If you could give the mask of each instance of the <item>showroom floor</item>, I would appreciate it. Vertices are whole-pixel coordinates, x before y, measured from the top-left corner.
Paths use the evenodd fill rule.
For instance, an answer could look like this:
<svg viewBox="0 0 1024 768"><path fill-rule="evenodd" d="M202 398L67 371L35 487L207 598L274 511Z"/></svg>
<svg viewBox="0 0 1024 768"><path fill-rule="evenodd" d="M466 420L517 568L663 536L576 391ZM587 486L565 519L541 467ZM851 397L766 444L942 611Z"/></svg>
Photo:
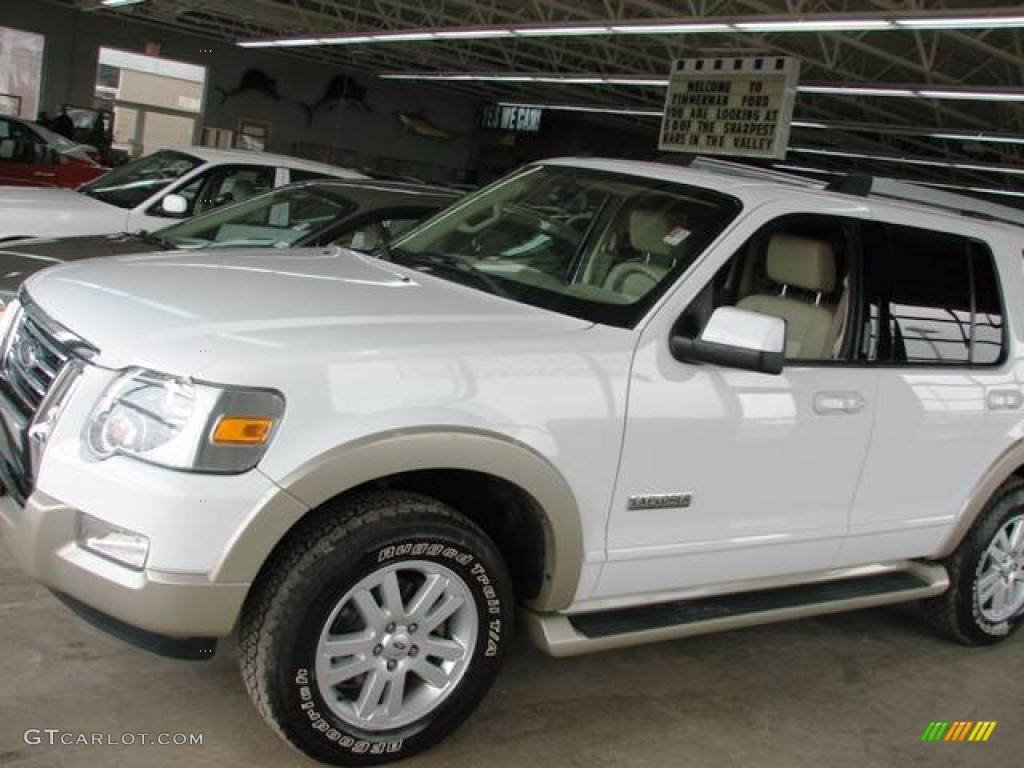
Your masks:
<svg viewBox="0 0 1024 768"><path fill-rule="evenodd" d="M1024 633L996 649L971 650L948 644L922 626L912 608L897 607L564 660L548 659L520 640L483 708L453 738L410 765L557 766L787 766L1007 766L1018 764L1024 741L1019 718L1024 709ZM25 766L313 766L278 740L251 709L238 676L233 644L208 663L174 662L133 649L80 622L43 589L28 582L0 546L0 765ZM22 736L28 728L93 733L203 733L203 746L28 746ZM990 719L1000 722L988 744L919 743L929 720Z"/></svg>

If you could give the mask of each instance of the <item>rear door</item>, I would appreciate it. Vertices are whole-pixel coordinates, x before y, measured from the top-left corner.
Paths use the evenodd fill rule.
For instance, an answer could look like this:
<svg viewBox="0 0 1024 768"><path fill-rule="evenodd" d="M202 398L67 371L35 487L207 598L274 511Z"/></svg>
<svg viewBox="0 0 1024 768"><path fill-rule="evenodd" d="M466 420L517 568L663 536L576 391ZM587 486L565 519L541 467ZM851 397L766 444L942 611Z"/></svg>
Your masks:
<svg viewBox="0 0 1024 768"><path fill-rule="evenodd" d="M861 365L879 371L879 386L874 433L851 518L851 535L841 551L838 566L924 556L935 554L980 478L1024 428L1024 388L1009 352L1009 335L1004 311L1006 291L997 276L994 254L997 247L982 237L987 232L968 220L937 216L921 217L922 225L913 227L880 215L881 221L866 227L864 312L858 354ZM1004 262L1020 270L1020 242Z"/></svg>

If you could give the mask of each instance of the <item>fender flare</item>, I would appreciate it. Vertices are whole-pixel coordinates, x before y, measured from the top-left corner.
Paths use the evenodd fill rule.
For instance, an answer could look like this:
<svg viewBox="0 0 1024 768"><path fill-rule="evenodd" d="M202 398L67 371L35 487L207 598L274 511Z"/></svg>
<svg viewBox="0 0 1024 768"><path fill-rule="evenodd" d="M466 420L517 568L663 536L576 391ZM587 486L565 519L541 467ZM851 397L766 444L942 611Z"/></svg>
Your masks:
<svg viewBox="0 0 1024 768"><path fill-rule="evenodd" d="M934 559L943 559L953 554L989 501L998 489L1019 469L1024 465L1024 440L1018 440L1012 444L995 460L972 490L961 510L953 527L940 547L933 556Z"/></svg>
<svg viewBox="0 0 1024 768"><path fill-rule="evenodd" d="M211 576L214 581L251 582L282 537L306 512L362 484L404 472L435 469L474 471L497 476L521 488L533 500L541 519L545 540L545 574L540 593L529 604L536 610L551 611L565 608L572 602L579 584L583 560L583 539L581 518L575 496L560 472L534 449L508 436L468 428L429 427L372 435L325 452L274 483L280 488L270 493L255 509L235 536Z"/></svg>

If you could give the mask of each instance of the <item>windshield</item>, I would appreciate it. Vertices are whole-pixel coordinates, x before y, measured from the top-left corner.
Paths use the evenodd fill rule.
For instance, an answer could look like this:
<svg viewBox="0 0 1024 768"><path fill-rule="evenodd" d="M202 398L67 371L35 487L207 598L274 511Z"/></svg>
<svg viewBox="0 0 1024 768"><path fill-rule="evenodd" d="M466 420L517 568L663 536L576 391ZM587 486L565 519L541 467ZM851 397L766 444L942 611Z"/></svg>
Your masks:
<svg viewBox="0 0 1024 768"><path fill-rule="evenodd" d="M605 324L631 328L666 289L680 276L740 211L738 200L705 189L628 175L560 166L533 166L466 198L463 203L433 218L394 245L391 256L396 262L523 302Z"/></svg>
<svg viewBox="0 0 1024 768"><path fill-rule="evenodd" d="M342 198L311 187L290 187L273 191L160 230L155 236L168 246L176 248L221 247L272 247L281 248L306 244L331 227L355 208L351 203Z"/></svg>
<svg viewBox="0 0 1024 768"><path fill-rule="evenodd" d="M163 150L120 166L78 189L82 193L107 203L123 208L134 208L162 189L202 164L202 160L180 152Z"/></svg>
<svg viewBox="0 0 1024 768"><path fill-rule="evenodd" d="M51 147L61 154L68 155L81 159L90 160L88 153L83 145L72 141L39 124L33 124L32 129Z"/></svg>

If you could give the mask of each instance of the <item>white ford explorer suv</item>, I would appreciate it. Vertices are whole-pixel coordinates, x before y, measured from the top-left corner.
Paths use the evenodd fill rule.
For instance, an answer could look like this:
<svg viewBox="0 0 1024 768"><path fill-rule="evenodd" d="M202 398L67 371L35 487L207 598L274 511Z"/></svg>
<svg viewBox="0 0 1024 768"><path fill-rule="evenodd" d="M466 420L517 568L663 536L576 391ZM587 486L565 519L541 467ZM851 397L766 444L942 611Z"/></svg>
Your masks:
<svg viewBox="0 0 1024 768"><path fill-rule="evenodd" d="M219 637L239 632L243 678L259 713L291 744L327 764L366 765L408 756L442 739L470 714L492 682L506 650L516 602L529 637L553 655L569 655L798 617L917 599L944 633L968 645L995 643L1019 628L1024 607L1024 227L1020 212L915 187L851 178L826 190L811 182L731 169L566 159L526 167L425 223L377 259L341 249L127 255L54 267L31 278L3 319L0 467L7 493L0 506L3 536L24 569L87 619L152 650L189 659L212 655Z"/></svg>

